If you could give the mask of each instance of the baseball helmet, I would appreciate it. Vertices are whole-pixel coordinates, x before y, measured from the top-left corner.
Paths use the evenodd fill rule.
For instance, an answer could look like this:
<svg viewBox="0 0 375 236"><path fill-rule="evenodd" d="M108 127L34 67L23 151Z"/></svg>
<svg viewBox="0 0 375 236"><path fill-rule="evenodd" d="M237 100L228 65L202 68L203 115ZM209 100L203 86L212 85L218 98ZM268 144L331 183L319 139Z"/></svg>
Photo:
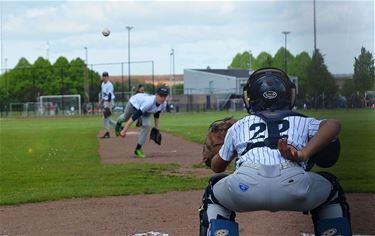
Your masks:
<svg viewBox="0 0 375 236"><path fill-rule="evenodd" d="M266 109L277 110L292 109L293 105L294 106L296 94L296 87L294 83L292 83L287 74L283 71L279 69L270 67L268 68L262 68L255 71L251 74L246 84L243 89L243 99L248 113L261 111Z"/></svg>
<svg viewBox="0 0 375 236"><path fill-rule="evenodd" d="M106 71L102 73L102 77L108 77L109 76L108 71L107 73Z"/></svg>
<svg viewBox="0 0 375 236"><path fill-rule="evenodd" d="M169 88L166 86L162 86L158 88L156 92L157 94L162 95L169 95Z"/></svg>

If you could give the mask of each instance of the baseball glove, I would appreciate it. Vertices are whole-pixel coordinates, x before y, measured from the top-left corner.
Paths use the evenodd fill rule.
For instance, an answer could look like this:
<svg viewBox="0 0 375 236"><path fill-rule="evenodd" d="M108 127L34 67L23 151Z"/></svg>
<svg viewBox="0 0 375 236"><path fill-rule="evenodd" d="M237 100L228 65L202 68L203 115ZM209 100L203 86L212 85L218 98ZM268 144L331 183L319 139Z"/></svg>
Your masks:
<svg viewBox="0 0 375 236"><path fill-rule="evenodd" d="M111 111L109 107L105 107L103 111L104 118L109 118L107 117L111 116L112 112L111 114Z"/></svg>
<svg viewBox="0 0 375 236"><path fill-rule="evenodd" d="M161 135L160 131L154 127L153 127L150 133L150 140L153 140L156 144L161 145L162 136Z"/></svg>
<svg viewBox="0 0 375 236"><path fill-rule="evenodd" d="M327 146L323 149L311 157L309 159L305 168L307 171L312 169L315 163L316 164L321 168L327 168L331 167L338 161L341 147L339 138L336 139L336 140L332 142Z"/></svg>
<svg viewBox="0 0 375 236"><path fill-rule="evenodd" d="M224 142L225 137L228 129L238 120L232 117L226 117L226 118L219 120L213 122L209 127L207 135L203 146L203 150L202 154L203 158L203 162L205 162L206 166L210 167L212 158L218 153L220 149Z"/></svg>

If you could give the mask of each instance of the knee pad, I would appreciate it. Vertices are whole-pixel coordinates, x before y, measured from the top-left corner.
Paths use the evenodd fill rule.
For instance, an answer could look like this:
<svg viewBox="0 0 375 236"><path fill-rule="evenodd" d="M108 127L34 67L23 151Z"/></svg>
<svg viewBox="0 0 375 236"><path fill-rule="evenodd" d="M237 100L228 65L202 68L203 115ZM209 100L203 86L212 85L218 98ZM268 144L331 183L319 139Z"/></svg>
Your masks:
<svg viewBox="0 0 375 236"><path fill-rule="evenodd" d="M314 227L315 235L352 235L351 229L350 214L349 204L347 202L345 197L344 192L336 176L330 173L326 172L316 172L320 175L326 179L331 182L332 186L331 192L328 197L326 201L315 209L311 211L313 223L314 223ZM323 207L331 204L338 204L341 208L343 215L344 216L336 218L330 219L319 219L319 210Z"/></svg>
<svg viewBox="0 0 375 236"><path fill-rule="evenodd" d="M209 234L207 235L212 236L239 236L238 223L232 220L218 219L213 219L210 221Z"/></svg>
<svg viewBox="0 0 375 236"><path fill-rule="evenodd" d="M352 234L351 230L350 225L347 218L341 217L342 218L326 219L322 219L318 220L314 226L315 229L316 227L315 235L324 236L351 236Z"/></svg>
<svg viewBox="0 0 375 236"><path fill-rule="evenodd" d="M208 186L206 187L205 192L202 198L202 200L203 204L207 206L207 204L220 204L216 199L213 194L213 186L222 179L228 176L227 174L221 173L211 177L208 182Z"/></svg>
<svg viewBox="0 0 375 236"><path fill-rule="evenodd" d="M208 182L208 186L206 188L202 198L202 204L199 210L200 224L200 236L206 236L208 231L209 223L207 213L207 205L210 204L217 204L221 205L214 196L213 193L213 186L219 181L229 175L221 173L210 178ZM235 215L234 211L232 215L231 214L231 219L233 218L234 221Z"/></svg>

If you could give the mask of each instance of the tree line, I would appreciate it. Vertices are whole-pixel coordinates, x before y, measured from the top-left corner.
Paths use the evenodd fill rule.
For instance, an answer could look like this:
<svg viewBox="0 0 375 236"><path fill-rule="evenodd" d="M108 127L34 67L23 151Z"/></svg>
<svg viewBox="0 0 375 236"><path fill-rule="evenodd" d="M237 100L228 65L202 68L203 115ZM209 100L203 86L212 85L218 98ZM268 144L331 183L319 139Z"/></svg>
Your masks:
<svg viewBox="0 0 375 236"><path fill-rule="evenodd" d="M37 58L33 65L26 58L21 58L15 67L5 71L0 76L0 110L8 110L7 106L12 103L37 102L38 96L53 95L60 95L77 94L81 95L82 101L86 103L97 102L100 89L101 80L100 79L101 75L95 71L80 58L69 61L64 57L60 56L53 64L48 60L42 57ZM125 92L130 91L134 88L129 88L128 83L117 82L114 85L116 92ZM155 87L151 84L144 84L146 91L153 92ZM85 78L87 83L86 88L88 94L85 94ZM133 85L140 82L132 80Z"/></svg>
<svg viewBox="0 0 375 236"><path fill-rule="evenodd" d="M98 73L88 68L83 60L79 58L77 58L69 62L65 57L59 57L53 65L47 60L41 57L39 57L32 65L26 58L21 58L15 67L2 73L0 80L0 98L2 107L9 103L36 102L36 100L39 96L48 95L56 95L79 94L84 98L84 78L88 77L89 79L90 95L93 96L99 92L100 76Z"/></svg>
<svg viewBox="0 0 375 236"><path fill-rule="evenodd" d="M274 67L285 70L290 75L298 77L298 97L300 101L308 102L311 106L320 107L333 107L338 98L344 96L349 101L357 100L364 97L365 90L366 91L375 89L374 59L372 54L362 46L359 56L354 58L353 67L353 78L345 81L343 88L339 91L332 74L329 71L324 61L324 57L318 49L314 51L311 58L307 52L302 52L295 56L283 47L281 47L274 56L266 52L261 52L256 58L247 51L236 54L228 68L236 69L251 69L255 70L264 67Z"/></svg>
<svg viewBox="0 0 375 236"><path fill-rule="evenodd" d="M323 55L317 49L313 54L311 58L307 52L303 52L295 56L288 51L281 47L273 57L267 52L262 52L255 58L247 51L236 54L228 68L256 69L271 66L285 70L285 55L287 59L287 70L288 74L299 77L299 100L307 101L314 105L319 105L327 106L339 96L344 96L350 99L354 96L363 97L365 91L375 89L374 82L374 59L372 54L362 46L359 56L354 58L353 69L353 79L346 81L340 92L338 89L332 75L325 64ZM35 102L39 96L50 95L80 94L84 102L96 102L100 91L100 74L87 66L81 58L77 58L69 61L64 57L60 57L52 64L49 60L39 57L32 65L26 58L21 58L15 67L6 71L0 75L0 109L4 110L9 103ZM127 84L115 83L115 91L131 91ZM180 94L183 90L183 85L174 86L174 94ZM155 86L151 84L145 84L146 91L153 92ZM89 94L85 95L85 78L87 78L86 88Z"/></svg>

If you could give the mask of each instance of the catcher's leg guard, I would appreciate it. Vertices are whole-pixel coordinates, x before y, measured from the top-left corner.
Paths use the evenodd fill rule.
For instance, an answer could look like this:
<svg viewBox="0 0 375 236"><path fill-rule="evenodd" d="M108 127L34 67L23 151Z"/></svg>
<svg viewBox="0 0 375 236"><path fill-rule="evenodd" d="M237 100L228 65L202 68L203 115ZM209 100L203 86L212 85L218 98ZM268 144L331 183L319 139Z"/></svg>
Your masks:
<svg viewBox="0 0 375 236"><path fill-rule="evenodd" d="M337 179L334 175L327 172L316 172L325 178L330 181L332 185L332 189L330 194L328 198L325 202L315 209L311 211L314 227L315 235L333 235L331 236L339 235L348 236L352 235L350 217L350 213L349 206L347 202L342 188ZM336 210L341 207L341 212Z"/></svg>
<svg viewBox="0 0 375 236"><path fill-rule="evenodd" d="M221 205L214 196L213 193L213 186L220 180L226 177L228 175L226 174L218 174L210 178L209 183L203 195L202 200L202 204L199 210L200 224L200 236L206 236L209 228L210 223L208 219L207 210L208 204L217 204L221 206ZM230 218L230 219L233 223L235 218L235 213L233 212L232 211ZM221 216L219 214L218 218L225 219L227 219L223 217L219 217Z"/></svg>
<svg viewBox="0 0 375 236"><path fill-rule="evenodd" d="M232 220L220 219L213 219L210 221L209 234L207 235L212 236L220 235L235 236L239 236L238 223Z"/></svg>

